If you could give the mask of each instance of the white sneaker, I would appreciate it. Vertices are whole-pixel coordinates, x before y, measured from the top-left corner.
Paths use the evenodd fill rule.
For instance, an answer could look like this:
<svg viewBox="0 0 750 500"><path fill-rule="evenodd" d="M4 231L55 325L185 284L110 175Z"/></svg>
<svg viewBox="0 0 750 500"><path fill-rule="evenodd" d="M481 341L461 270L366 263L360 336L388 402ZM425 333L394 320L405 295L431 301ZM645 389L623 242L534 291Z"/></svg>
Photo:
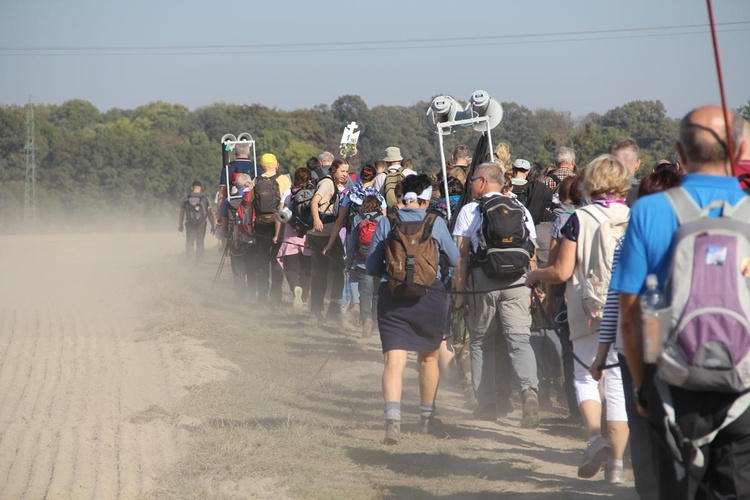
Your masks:
<svg viewBox="0 0 750 500"><path fill-rule="evenodd" d="M620 484L624 483L624 471L622 465L616 465L611 462L607 462L605 469L605 477L606 481L610 484Z"/></svg>
<svg viewBox="0 0 750 500"><path fill-rule="evenodd" d="M302 299L302 297L303 291L301 287L298 286L294 288L294 292L293 309L298 311L303 309L304 305Z"/></svg>
<svg viewBox="0 0 750 500"><path fill-rule="evenodd" d="M578 468L578 477L585 478L590 478L597 474L607 459L610 454L610 447L604 437L598 436L594 441L589 444L584 452L582 461Z"/></svg>

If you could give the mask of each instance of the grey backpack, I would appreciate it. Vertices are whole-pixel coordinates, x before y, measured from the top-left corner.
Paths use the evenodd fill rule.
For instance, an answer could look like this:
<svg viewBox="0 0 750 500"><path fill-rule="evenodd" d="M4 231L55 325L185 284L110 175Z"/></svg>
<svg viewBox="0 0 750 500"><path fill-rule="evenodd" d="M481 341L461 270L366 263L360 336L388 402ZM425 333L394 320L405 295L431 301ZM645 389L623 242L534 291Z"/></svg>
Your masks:
<svg viewBox="0 0 750 500"><path fill-rule="evenodd" d="M687 390L733 393L738 395L723 422L713 432L689 443L697 451L693 464L702 467L703 457L698 448L713 441L717 433L745 412L750 404L750 197L745 198L733 206L724 201L717 201L701 209L683 188L678 187L665 192L678 218L679 226L673 239L671 268L665 288L666 298L671 310L671 321L666 342L657 363L656 387L661 397L670 423L674 423L675 415L667 384ZM721 217L708 218L711 209L722 209Z"/></svg>

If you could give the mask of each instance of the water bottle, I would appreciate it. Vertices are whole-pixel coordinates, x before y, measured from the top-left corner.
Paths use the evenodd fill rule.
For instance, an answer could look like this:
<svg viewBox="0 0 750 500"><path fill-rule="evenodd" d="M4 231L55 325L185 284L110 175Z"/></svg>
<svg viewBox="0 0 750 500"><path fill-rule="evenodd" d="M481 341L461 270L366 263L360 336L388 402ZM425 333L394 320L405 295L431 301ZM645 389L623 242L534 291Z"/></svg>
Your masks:
<svg viewBox="0 0 750 500"><path fill-rule="evenodd" d="M642 314L642 326L644 357L644 363L655 363L661 353L662 345L661 326L660 315L666 313L663 311L664 305L663 295L658 291L658 278L653 274L648 274L646 281L646 290L640 298Z"/></svg>

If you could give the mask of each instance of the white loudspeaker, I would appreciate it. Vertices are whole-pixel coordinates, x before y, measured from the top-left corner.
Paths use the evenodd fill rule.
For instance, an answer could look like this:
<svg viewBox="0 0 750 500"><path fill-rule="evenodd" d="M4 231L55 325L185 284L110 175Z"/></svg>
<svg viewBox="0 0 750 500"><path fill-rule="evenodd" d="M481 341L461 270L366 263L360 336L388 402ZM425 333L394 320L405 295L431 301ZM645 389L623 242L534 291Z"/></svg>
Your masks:
<svg viewBox="0 0 750 500"><path fill-rule="evenodd" d="M446 95L441 95L434 98L426 114L426 120L429 127L440 133L440 129L437 128L437 124L454 121L459 113L464 111L463 105L450 96ZM442 135L450 135L452 130L443 128Z"/></svg>
<svg viewBox="0 0 750 500"><path fill-rule="evenodd" d="M503 109L500 103L490 97L488 93L483 90L477 90L472 95L470 99L470 108L474 117L481 117L485 116L489 117L489 123L479 123L474 126L474 130L482 132L487 131L489 125L489 129L492 129L499 125L503 117Z"/></svg>

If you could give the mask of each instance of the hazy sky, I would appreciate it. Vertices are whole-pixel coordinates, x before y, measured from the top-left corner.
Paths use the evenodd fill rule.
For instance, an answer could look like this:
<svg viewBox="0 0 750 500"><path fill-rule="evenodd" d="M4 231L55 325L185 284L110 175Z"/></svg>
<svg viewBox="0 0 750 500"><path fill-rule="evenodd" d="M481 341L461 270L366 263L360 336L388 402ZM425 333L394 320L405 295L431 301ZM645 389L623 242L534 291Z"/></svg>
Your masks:
<svg viewBox="0 0 750 500"><path fill-rule="evenodd" d="M129 0L114 3L107 0L0 0L0 104L24 104L30 94L36 102L58 104L73 98L89 100L103 111L113 107L132 108L157 100L197 107L220 101L293 109L331 103L340 95L359 94L370 107L382 104L408 105L443 92L464 100L476 89L484 89L500 101L514 101L532 108L550 107L579 116L591 111L600 112L635 99L661 99L672 116L680 116L697 105L720 102L710 37L706 28L667 28L708 23L705 0L598 0L392 1L288 0L219 3L202 0ZM750 101L750 0L714 0L716 23L734 23L718 27L727 97L732 108Z"/></svg>

